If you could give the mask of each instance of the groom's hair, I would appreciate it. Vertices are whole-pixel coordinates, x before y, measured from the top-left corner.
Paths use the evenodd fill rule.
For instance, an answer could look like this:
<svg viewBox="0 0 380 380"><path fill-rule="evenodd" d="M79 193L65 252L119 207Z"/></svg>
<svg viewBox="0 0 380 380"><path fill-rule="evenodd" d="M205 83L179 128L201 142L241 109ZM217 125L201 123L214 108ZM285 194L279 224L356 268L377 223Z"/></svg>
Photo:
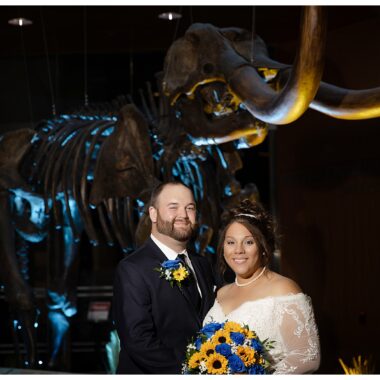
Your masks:
<svg viewBox="0 0 380 380"><path fill-rule="evenodd" d="M157 200L159 196L166 186L172 185L176 186L177 185L185 186L183 187L187 188L193 193L191 189L189 187L182 183L183 182L172 180L174 181L171 181L163 182L157 185L152 191L149 203L149 206L153 206L153 207L157 208Z"/></svg>

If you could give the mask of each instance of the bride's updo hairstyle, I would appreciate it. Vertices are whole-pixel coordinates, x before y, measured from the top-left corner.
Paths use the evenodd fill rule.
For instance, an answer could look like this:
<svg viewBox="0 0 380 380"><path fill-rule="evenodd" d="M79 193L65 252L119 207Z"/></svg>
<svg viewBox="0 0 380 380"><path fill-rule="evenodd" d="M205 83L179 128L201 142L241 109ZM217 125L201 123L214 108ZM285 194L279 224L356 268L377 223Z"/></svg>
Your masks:
<svg viewBox="0 0 380 380"><path fill-rule="evenodd" d="M252 235L258 248L261 265L265 266L270 264L272 258L277 245L276 227L271 215L257 202L253 202L245 198L238 206L227 211L222 217L223 228L220 235L217 250L219 265L222 274L226 272L227 266L223 254L226 231L232 223L237 222L243 225Z"/></svg>

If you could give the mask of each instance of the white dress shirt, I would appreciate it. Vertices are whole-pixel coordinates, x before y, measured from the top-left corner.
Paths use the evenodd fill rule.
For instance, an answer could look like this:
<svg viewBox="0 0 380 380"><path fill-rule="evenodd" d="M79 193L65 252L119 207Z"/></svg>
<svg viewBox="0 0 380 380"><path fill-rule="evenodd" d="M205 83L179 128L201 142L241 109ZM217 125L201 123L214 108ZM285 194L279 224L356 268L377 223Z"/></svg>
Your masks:
<svg viewBox="0 0 380 380"><path fill-rule="evenodd" d="M175 260L179 254L184 254L185 256L185 261L186 263L190 268L194 275L199 293L202 298L202 293L199 286L195 271L188 254L186 249L178 253L163 243L158 240L152 233L150 236L153 241L159 248L164 254L167 258L169 260Z"/></svg>

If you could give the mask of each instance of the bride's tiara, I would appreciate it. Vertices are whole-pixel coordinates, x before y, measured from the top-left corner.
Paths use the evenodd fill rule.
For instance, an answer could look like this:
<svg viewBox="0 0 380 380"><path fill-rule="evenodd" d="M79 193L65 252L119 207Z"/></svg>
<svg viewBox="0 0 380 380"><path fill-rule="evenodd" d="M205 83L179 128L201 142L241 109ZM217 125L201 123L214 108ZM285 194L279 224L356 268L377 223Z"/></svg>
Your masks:
<svg viewBox="0 0 380 380"><path fill-rule="evenodd" d="M238 213L240 214L236 214L235 217L241 216L245 216L250 217L256 219L258 218L255 216L256 215L245 213Z"/></svg>

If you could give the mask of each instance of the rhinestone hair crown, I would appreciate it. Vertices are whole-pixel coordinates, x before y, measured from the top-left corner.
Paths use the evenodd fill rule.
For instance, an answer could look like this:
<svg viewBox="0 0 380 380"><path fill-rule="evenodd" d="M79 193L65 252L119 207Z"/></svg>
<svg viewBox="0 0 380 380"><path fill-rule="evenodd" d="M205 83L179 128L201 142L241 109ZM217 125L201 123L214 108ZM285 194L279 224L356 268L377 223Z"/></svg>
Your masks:
<svg viewBox="0 0 380 380"><path fill-rule="evenodd" d="M251 214L243 213L238 213L240 214L236 214L235 217L241 216L245 216L253 218L257 220L257 217L255 215Z"/></svg>

